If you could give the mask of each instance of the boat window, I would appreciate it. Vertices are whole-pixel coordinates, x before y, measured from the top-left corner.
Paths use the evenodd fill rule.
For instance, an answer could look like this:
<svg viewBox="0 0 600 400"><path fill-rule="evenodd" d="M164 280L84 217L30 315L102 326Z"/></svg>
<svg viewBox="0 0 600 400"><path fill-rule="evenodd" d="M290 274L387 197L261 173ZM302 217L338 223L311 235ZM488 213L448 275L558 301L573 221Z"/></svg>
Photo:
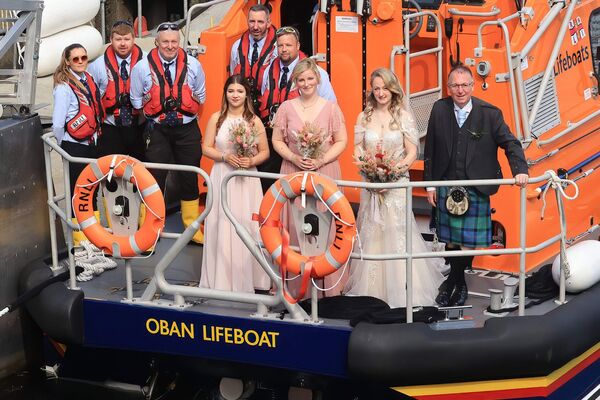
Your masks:
<svg viewBox="0 0 600 400"><path fill-rule="evenodd" d="M591 49L594 71L600 77L600 9L596 9L591 13L590 17L589 26L589 30Z"/></svg>

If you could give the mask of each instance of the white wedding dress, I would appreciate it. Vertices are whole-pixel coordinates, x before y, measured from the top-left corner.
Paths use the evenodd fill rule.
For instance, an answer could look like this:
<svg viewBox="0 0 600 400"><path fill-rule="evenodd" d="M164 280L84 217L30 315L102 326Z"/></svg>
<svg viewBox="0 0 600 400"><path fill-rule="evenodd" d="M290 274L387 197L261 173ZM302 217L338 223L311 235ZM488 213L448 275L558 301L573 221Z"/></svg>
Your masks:
<svg viewBox="0 0 600 400"><path fill-rule="evenodd" d="M406 244L406 189L392 189L379 194L363 190L361 194L361 202L357 220L362 248L364 254L404 253ZM371 261L356 259L351 264L350 277L345 290L347 295L373 296L385 301L393 308L406 306L406 260ZM437 265L443 263L443 259L412 259L413 306L434 305L436 296L443 277ZM403 153L405 136L402 130L389 130L382 134L367 129L364 133L363 145L366 150L374 149L379 143L385 151ZM421 235L412 211L409 211L412 228L412 253L429 251ZM410 132L409 140L416 141L416 132ZM357 244L354 249L359 251ZM407 181L408 177L401 179Z"/></svg>

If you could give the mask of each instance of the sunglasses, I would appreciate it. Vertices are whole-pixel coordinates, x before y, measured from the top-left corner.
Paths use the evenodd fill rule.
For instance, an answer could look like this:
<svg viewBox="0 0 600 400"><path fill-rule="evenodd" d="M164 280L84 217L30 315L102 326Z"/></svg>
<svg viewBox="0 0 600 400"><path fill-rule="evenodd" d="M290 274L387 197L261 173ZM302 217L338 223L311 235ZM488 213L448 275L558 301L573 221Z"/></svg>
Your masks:
<svg viewBox="0 0 600 400"><path fill-rule="evenodd" d="M72 58L71 57L71 62L78 63L80 62L84 62L88 61L88 56L86 55L82 55L84 56L76 56Z"/></svg>
<svg viewBox="0 0 600 400"><path fill-rule="evenodd" d="M133 25L131 21L125 20L119 20L113 23L112 28L114 28L121 25L125 25L131 27L133 27Z"/></svg>
<svg viewBox="0 0 600 400"><path fill-rule="evenodd" d="M157 28L157 32L158 32L169 30L179 31L179 26L175 23L167 22L163 23L161 23Z"/></svg>
<svg viewBox="0 0 600 400"><path fill-rule="evenodd" d="M280 27L276 32L276 37L278 37L282 36L286 34L291 34L295 35L296 38L299 39L299 32L294 28L290 26Z"/></svg>

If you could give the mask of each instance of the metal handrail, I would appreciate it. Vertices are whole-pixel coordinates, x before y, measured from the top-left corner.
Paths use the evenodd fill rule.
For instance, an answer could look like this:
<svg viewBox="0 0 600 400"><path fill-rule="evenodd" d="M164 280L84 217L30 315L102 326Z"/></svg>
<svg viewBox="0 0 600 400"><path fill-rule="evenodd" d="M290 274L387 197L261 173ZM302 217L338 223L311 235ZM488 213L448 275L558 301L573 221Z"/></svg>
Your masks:
<svg viewBox="0 0 600 400"><path fill-rule="evenodd" d="M495 6L493 6L490 12L477 12L465 11L461 11L455 8L451 8L447 11L452 15L463 16L486 17L491 17L500 14L501 10Z"/></svg>
<svg viewBox="0 0 600 400"><path fill-rule="evenodd" d="M533 246L527 247L526 242L526 218L527 192L526 188L521 188L519 209L520 223L520 240L519 247L513 248L481 250L435 251L416 253L406 251L402 253L384 254L368 254L352 253L350 258L376 261L406 259L407 299L407 321L412 322L412 278L411 271L413 259L426 258L469 256L519 254L520 258L519 269L519 316L525 315L525 300L526 254L537 252L559 241L566 242L566 225L561 224L561 233ZM335 180L336 184L341 187L352 187L364 189L406 189L406 210L412 210L412 192L413 188L464 186L515 185L515 179L508 179L473 180L432 181L381 183L375 183ZM221 188L221 197L222 207L241 239L251 252L266 270L275 267L265 259L257 248L256 241L242 224L231 213L227 196L226 185L233 178L238 176L276 179L284 175L238 170L230 173L224 178ZM407 219L406 228L407 238L406 249L412 249L411 234L410 212L407 212ZM533 184L546 181L553 177L549 172L543 175L530 178L529 183ZM561 279L559 297L563 302L566 290L564 280ZM561 253L561 274L564 254ZM562 202L557 200L562 211Z"/></svg>
<svg viewBox="0 0 600 400"><path fill-rule="evenodd" d="M562 45L562 43L566 34L569 22L574 11L574 9L578 2L577 0L572 0L566 12L562 23L559 29L557 38L550 56L537 94L529 116L528 123L532 127L539 110L544 93L551 75L553 73L554 63Z"/></svg>
<svg viewBox="0 0 600 400"><path fill-rule="evenodd" d="M411 79L410 68L410 63L411 59L428 54L437 53L437 85L434 89L438 92L438 99L442 97L442 54L443 48L442 43L441 24L436 14L430 11L422 11L403 15L404 25L404 47L393 46L390 58L390 68L393 73L394 71L394 56L400 51L406 52L405 73L405 79L404 88L406 96L410 99L411 97L410 84ZM416 18L425 16L431 17L434 21L436 25L437 39L437 46L433 48L410 54L410 30L409 23L410 19Z"/></svg>
<svg viewBox="0 0 600 400"><path fill-rule="evenodd" d="M228 1L229 0L214 0L203 3L196 4L189 8L186 15L186 22L184 32L184 50L187 50L189 41L189 35L191 19L192 11L198 9L202 9L207 8L213 5L221 3ZM186 2L188 0L183 0ZM199 42L199 37L198 40Z"/></svg>
<svg viewBox="0 0 600 400"><path fill-rule="evenodd" d="M510 36L506 22L518 17L522 14L518 12L504 18L494 21L488 21L484 22L478 27L477 38L478 46L475 50L475 52L481 51L483 48L483 41L482 32L485 27L490 26L497 26L502 29L504 36L506 54L507 66L509 73L509 80L512 102L513 113L515 121L516 135L517 138L522 139L523 137L521 130L520 117L518 107L519 101L517 96L515 79L514 74L514 67L512 61L512 56Z"/></svg>

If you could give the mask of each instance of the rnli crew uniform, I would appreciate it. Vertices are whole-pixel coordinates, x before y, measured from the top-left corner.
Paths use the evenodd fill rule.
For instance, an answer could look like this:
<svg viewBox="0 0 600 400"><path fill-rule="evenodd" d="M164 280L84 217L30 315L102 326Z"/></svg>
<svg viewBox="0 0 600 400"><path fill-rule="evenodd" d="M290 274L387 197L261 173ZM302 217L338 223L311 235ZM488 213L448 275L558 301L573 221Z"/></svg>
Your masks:
<svg viewBox="0 0 600 400"><path fill-rule="evenodd" d="M53 91L54 105L52 117L53 127L53 132L58 143L68 154L74 157L91 158L97 158L96 144L101 132L101 122L104 117L99 90L91 75L85 71L81 76L70 70L68 82L56 84ZM79 163L69 163L69 183L72 197L74 192L76 181L86 165ZM86 239L82 231L73 231L73 246L79 246L80 242ZM72 218L73 223L77 223L76 219ZM93 198L95 203L96 196L94 193Z"/></svg>
<svg viewBox="0 0 600 400"><path fill-rule="evenodd" d="M133 67L131 75L131 103L135 109L141 109L148 120L145 154L145 160L149 162L178 164L199 167L201 156L201 135L197 119L200 104L204 103L206 94L205 83L205 74L199 61L179 49L176 57L170 61L164 60L156 48ZM199 214L199 192L197 174L188 172L177 172L181 202L182 219L186 228ZM164 193L167 171L163 170L151 170ZM199 230L193 240L199 244L203 241L202 234Z"/></svg>
<svg viewBox="0 0 600 400"><path fill-rule="evenodd" d="M53 127L53 132L58 143L69 155L76 157L97 158L96 144L101 131L101 122L104 116L98 87L89 73L85 72L80 76L71 70L68 83L61 83L55 86L53 91L54 105L52 117ZM85 164L77 163L69 163L70 182L71 194L73 194L76 180L85 167Z"/></svg>
<svg viewBox="0 0 600 400"><path fill-rule="evenodd" d="M89 65L88 71L97 83L102 95L102 103L106 116L102 124L102 135L99 139L97 149L99 157L110 154L126 154L143 161L145 145L143 139L144 120L139 111L133 108L130 99L131 69L147 55L135 44L131 53L124 59L118 56L110 45L104 54Z"/></svg>
<svg viewBox="0 0 600 400"><path fill-rule="evenodd" d="M238 74L247 79L248 83L251 88L251 94L255 111L258 112L259 104L259 99L261 91L264 73L268 67L277 56L276 32L275 28L271 25L268 30L266 35L258 41L247 31L234 43L231 49L230 64L230 75Z"/></svg>

